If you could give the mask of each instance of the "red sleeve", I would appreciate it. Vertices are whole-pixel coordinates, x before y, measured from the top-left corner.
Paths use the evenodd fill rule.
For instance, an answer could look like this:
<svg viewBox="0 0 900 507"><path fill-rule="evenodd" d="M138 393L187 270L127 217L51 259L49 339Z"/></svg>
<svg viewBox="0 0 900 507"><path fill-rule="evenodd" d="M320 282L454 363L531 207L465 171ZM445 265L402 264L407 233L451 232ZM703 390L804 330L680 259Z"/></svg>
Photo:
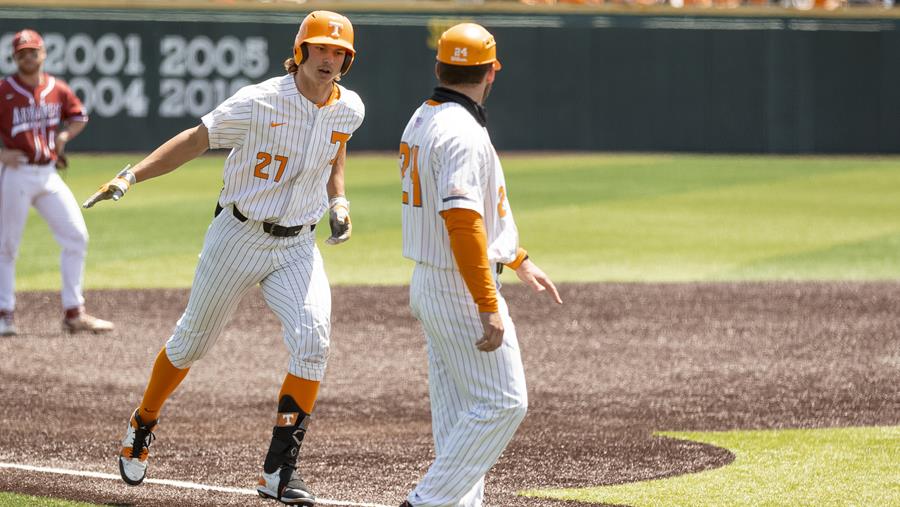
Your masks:
<svg viewBox="0 0 900 507"><path fill-rule="evenodd" d="M61 119L68 121L88 121L88 117L80 100L77 96L66 83L59 81L62 103Z"/></svg>

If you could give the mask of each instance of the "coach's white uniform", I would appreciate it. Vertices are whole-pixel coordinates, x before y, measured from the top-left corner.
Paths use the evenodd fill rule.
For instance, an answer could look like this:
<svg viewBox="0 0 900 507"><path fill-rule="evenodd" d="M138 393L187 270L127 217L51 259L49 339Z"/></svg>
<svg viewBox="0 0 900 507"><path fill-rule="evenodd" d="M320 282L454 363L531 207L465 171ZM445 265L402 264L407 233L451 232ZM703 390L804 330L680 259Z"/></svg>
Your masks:
<svg viewBox="0 0 900 507"><path fill-rule="evenodd" d="M485 473L496 461L525 415L527 404L525 378L516 335L505 300L497 293L499 308L505 330L502 347L492 352L480 352L474 344L484 333L478 309L456 265L441 211L457 208L473 209L482 216L486 228L489 260L492 264L512 262L516 257L518 234L506 196L503 171L486 129L479 124L468 110L454 102L438 103L429 100L414 113L403 134L400 159L403 187L403 255L416 262L410 289L410 307L416 318L421 321L426 335L429 362L430 394L436 459L407 500L417 507L440 506L478 506L482 504Z"/></svg>
<svg viewBox="0 0 900 507"><path fill-rule="evenodd" d="M289 372L298 377L320 381L324 375L329 344L331 302L329 285L311 226L318 222L328 207L326 184L331 173L331 166L341 147L363 121L364 107L357 94L338 85L339 98L321 108L298 93L292 74L246 87L201 119L209 133L210 148L232 148L224 166L224 185L218 201L223 208L209 227L196 272L188 305L166 345L167 356L175 367L187 368L209 350L246 292L258 283L268 305L282 322L285 342L291 353ZM299 234L281 238L264 231L263 221L287 227L304 226Z"/></svg>

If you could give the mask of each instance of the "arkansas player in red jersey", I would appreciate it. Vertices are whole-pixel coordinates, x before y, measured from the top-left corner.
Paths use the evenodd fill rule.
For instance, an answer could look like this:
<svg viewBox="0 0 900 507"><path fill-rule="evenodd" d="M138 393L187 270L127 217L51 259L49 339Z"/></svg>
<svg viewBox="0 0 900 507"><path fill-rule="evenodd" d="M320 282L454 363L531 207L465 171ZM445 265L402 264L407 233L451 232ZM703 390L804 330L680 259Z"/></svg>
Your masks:
<svg viewBox="0 0 900 507"><path fill-rule="evenodd" d="M16 335L13 313L15 306L15 263L29 208L33 206L47 222L62 250L61 257L63 329L70 332L86 331L103 332L113 330L113 324L84 313L82 284L88 234L79 206L70 190L57 173L56 168L66 166L65 145L83 130L88 120L80 101L64 81L41 71L46 55L41 36L33 30L22 30L13 37L13 57L19 72L0 81L0 138L2 145L0 152L0 336Z"/></svg>

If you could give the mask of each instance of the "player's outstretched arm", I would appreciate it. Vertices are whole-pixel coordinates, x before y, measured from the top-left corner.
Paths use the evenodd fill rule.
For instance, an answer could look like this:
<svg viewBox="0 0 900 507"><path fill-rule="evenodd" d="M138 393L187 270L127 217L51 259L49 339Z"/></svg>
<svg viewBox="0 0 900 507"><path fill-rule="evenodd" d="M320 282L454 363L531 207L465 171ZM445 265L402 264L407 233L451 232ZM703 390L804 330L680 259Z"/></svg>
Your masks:
<svg viewBox="0 0 900 507"><path fill-rule="evenodd" d="M111 180L103 185L81 205L85 208L90 208L99 201L111 199L115 201L119 200L135 182L135 177L131 170L130 164L128 164Z"/></svg>
<svg viewBox="0 0 900 507"><path fill-rule="evenodd" d="M202 124L182 132L173 137L132 168L128 165L111 180L103 185L83 203L83 207L90 208L99 201L111 199L115 201L119 200L128 190L135 183L156 177L170 172L207 151L209 147L209 140L207 128Z"/></svg>
<svg viewBox="0 0 900 507"><path fill-rule="evenodd" d="M530 286L534 291L539 292L547 291L557 304L563 304L557 289L549 277L535 264L527 257L515 270L518 277L521 281Z"/></svg>

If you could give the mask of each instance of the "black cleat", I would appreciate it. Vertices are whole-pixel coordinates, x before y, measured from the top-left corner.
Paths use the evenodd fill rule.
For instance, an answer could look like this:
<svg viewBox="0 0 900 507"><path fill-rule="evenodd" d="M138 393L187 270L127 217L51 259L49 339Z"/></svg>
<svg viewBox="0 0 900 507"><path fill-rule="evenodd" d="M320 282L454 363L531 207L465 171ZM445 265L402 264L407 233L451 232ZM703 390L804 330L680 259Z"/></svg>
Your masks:
<svg viewBox="0 0 900 507"><path fill-rule="evenodd" d="M314 506L317 499L297 471L297 464L300 448L308 426L311 416L298 407L292 397L285 395L279 402L277 425L273 429L272 439L264 464L263 474L259 481L257 491L260 497L274 499L289 505Z"/></svg>
<svg viewBox="0 0 900 507"><path fill-rule="evenodd" d="M316 503L316 498L314 494L305 483L296 470L289 467L285 467L271 474L264 473L262 478L260 479L257 491L260 496L264 498L274 499L289 505L314 506ZM281 471L290 471L291 475L283 487L279 487L282 480Z"/></svg>

